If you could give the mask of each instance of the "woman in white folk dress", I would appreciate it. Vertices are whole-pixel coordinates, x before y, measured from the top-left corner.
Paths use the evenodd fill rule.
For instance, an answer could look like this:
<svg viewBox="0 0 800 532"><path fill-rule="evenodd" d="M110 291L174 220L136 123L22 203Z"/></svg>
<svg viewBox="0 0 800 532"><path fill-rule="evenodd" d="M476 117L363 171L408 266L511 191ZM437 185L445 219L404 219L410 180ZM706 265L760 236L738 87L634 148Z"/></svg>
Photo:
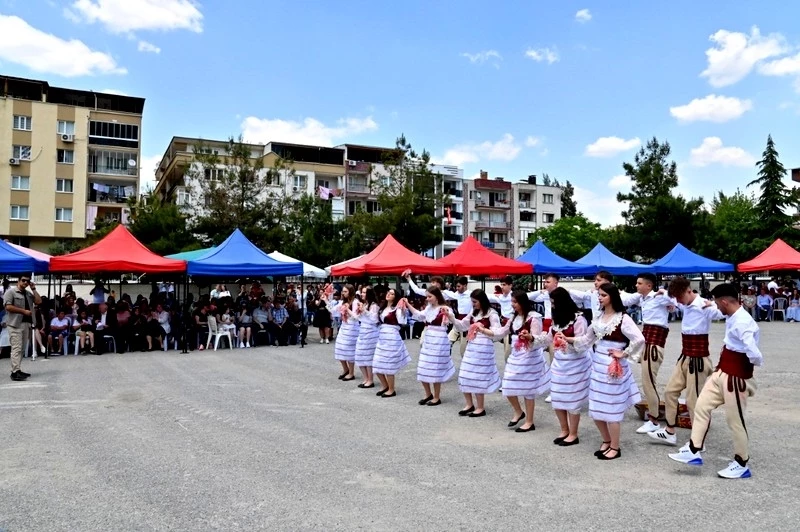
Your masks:
<svg viewBox="0 0 800 532"><path fill-rule="evenodd" d="M579 443L578 432L582 408L589 404L589 390L592 368L592 349L576 350L575 345L555 340L556 333L560 333L566 337L580 337L586 334L588 324L567 290L557 286L550 294L552 321L549 337L550 342L554 343L553 359L550 370L551 380L551 403L560 424L560 434L552 443L561 446L571 446Z"/></svg>
<svg viewBox="0 0 800 532"><path fill-rule="evenodd" d="M467 332L468 342L460 365L458 382L465 399L465 408L458 412L460 416L481 417L486 415L484 404L485 395L497 391L500 387L501 381L496 362L492 329L500 329L500 319L496 311L491 308L487 295L482 289L476 289L470 295L474 311L461 320L454 320L454 327L461 332ZM483 329L483 333L476 333L479 327Z"/></svg>
<svg viewBox="0 0 800 532"><path fill-rule="evenodd" d="M347 284L342 288L340 310L342 323L335 340L334 353L335 359L339 361L342 367L343 373L339 375L339 379L345 381L351 381L355 379L354 371L355 367L355 351L359 330L359 323L356 312L358 303L356 299L356 294L355 289L352 284Z"/></svg>
<svg viewBox="0 0 800 532"><path fill-rule="evenodd" d="M592 322L584 335L579 337L568 337L559 332L556 337L574 345L578 353L594 346L592 357L592 369L589 393L589 412L598 428L603 439L603 444L595 454L600 460L611 460L621 457L620 443L620 424L624 417L626 411L640 400L640 393L629 366L627 359L637 360L645 343L643 335L630 316L627 315L616 286L610 283L605 283L598 287L599 302L603 310L602 314Z"/></svg>
<svg viewBox="0 0 800 532"><path fill-rule="evenodd" d="M508 424L509 428L515 427L524 418L526 423L516 428L515 432L523 433L535 430L534 417L535 397L547 393L550 379L547 365L543 355L543 348L548 342L548 335L542 332L542 316L533 310L531 302L525 292L516 291L512 294L511 303L514 314L501 328L492 331L494 340L502 340L511 333L510 353L505 365L502 383L502 392L512 406L514 413L512 420ZM520 402L520 397L524 398L526 411L523 411ZM481 327L478 332L483 332Z"/></svg>
<svg viewBox="0 0 800 532"><path fill-rule="evenodd" d="M439 288L432 286L426 290L427 306L421 311L417 310L404 299L405 304L415 319L425 324L425 333L421 343L417 371L417 380L421 382L424 389L425 397L418 402L419 405L436 406L441 405L441 384L451 379L455 374L455 367L451 357L451 347L447 332L447 324L455 322L455 316L451 308L446 305L443 294Z"/></svg>
<svg viewBox="0 0 800 532"><path fill-rule="evenodd" d="M361 291L361 300L358 306L357 315L360 325L355 350L355 363L360 369L362 376L362 382L357 387L362 388L374 388L372 365L376 346L379 335L379 318L380 308L375 291L370 287L363 287Z"/></svg>
<svg viewBox="0 0 800 532"><path fill-rule="evenodd" d="M379 330L379 336L373 360L373 371L378 377L383 387L376 395L387 398L396 396L395 383L395 375L410 362L411 358L405 344L400 335L400 327L406 324L406 311L405 304L397 298L397 292L393 289L389 289L386 294L380 314L381 324Z"/></svg>

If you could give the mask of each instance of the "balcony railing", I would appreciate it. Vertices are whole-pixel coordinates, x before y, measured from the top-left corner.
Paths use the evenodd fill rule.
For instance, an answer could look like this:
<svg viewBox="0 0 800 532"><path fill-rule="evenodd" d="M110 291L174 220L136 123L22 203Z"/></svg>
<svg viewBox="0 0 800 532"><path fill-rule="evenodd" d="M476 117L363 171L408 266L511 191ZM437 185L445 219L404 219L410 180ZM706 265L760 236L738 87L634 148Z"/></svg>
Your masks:
<svg viewBox="0 0 800 532"><path fill-rule="evenodd" d="M480 243L484 246L489 249L493 249L504 250L509 249L509 244L506 242L493 242L485 240Z"/></svg>
<svg viewBox="0 0 800 532"><path fill-rule="evenodd" d="M505 201L490 200L484 199L480 199L475 201L476 207L492 208L503 209L510 209L510 203Z"/></svg>
<svg viewBox="0 0 800 532"><path fill-rule="evenodd" d="M524 209L535 210L536 208L535 204L531 202L527 201L520 201L518 205L520 209Z"/></svg>
<svg viewBox="0 0 800 532"><path fill-rule="evenodd" d="M90 163L87 169L88 173L112 175L129 176L136 176L138 173L138 166L131 167L127 166L123 168L114 166L99 165Z"/></svg>
<svg viewBox="0 0 800 532"><path fill-rule="evenodd" d="M477 229L491 229L508 230L512 227L510 222L500 222L479 220L475 222Z"/></svg>
<svg viewBox="0 0 800 532"><path fill-rule="evenodd" d="M444 241L455 242L462 242L463 240L463 235L456 234L452 234L444 233L443 238Z"/></svg>
<svg viewBox="0 0 800 532"><path fill-rule="evenodd" d="M347 183L347 191L350 192L364 194L369 194L371 190L369 186L365 184L359 183Z"/></svg>
<svg viewBox="0 0 800 532"><path fill-rule="evenodd" d="M443 192L447 195L459 198L463 198L463 192L462 190L452 189L447 189Z"/></svg>
<svg viewBox="0 0 800 532"><path fill-rule="evenodd" d="M115 204L123 204L127 202L128 198L136 196L136 187L130 186L126 187L120 186L91 183L87 195L87 201L91 202Z"/></svg>

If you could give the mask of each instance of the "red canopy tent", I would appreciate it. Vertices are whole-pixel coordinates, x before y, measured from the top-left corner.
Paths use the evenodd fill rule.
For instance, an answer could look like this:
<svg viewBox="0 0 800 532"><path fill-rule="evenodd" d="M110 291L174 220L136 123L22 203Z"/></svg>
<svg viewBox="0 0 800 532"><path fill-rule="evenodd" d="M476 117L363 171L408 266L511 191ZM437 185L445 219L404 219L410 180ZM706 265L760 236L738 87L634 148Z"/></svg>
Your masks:
<svg viewBox="0 0 800 532"><path fill-rule="evenodd" d="M506 258L499 255L486 248L472 236L468 236L460 246L447 256L437 261L448 266L451 272L461 275L510 275L514 274L523 275L529 275L533 273L533 268L532 264Z"/></svg>
<svg viewBox="0 0 800 532"><path fill-rule="evenodd" d="M738 271L743 272L747 272L771 270L783 270L800 269L800 253L780 239L777 239L772 245L752 260L742 263L737 266Z"/></svg>
<svg viewBox="0 0 800 532"><path fill-rule="evenodd" d="M366 255L354 259L331 267L331 276L341 276L370 274L379 275L399 275L404 271L409 269L416 273L425 274L450 274L451 268L436 261L417 254L401 245L392 235L388 235L375 249Z"/></svg>
<svg viewBox="0 0 800 532"><path fill-rule="evenodd" d="M186 262L181 260L167 259L159 256L150 251L133 236L123 225L119 225L100 241L93 245L77 252L52 258L50 262L50 272L80 272L87 273L110 272L154 273L180 273L186 271Z"/></svg>

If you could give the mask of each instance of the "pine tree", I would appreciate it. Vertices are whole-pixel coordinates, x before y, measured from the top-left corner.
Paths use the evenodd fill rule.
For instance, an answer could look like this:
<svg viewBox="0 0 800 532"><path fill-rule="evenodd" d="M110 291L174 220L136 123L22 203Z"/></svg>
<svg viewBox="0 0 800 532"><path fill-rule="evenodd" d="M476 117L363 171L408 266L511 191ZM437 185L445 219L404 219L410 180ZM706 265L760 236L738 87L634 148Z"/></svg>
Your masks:
<svg viewBox="0 0 800 532"><path fill-rule="evenodd" d="M792 216L787 211L796 208L800 202L800 196L797 188L790 188L783 182L787 171L781 162L773 140L770 135L761 159L756 165L759 169L758 178L749 183L747 187L758 184L761 192L757 205L762 236L770 241L783 236L792 229Z"/></svg>

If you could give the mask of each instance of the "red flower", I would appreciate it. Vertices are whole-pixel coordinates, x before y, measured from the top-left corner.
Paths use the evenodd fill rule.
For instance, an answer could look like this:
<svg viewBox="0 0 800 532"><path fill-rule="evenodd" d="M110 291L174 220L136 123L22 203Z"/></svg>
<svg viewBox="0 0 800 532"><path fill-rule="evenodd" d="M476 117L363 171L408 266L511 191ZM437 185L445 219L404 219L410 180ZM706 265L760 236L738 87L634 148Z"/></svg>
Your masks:
<svg viewBox="0 0 800 532"><path fill-rule="evenodd" d="M621 365L619 359L612 357L612 360L608 367L608 374L611 379L617 380L622 378L624 373Z"/></svg>

